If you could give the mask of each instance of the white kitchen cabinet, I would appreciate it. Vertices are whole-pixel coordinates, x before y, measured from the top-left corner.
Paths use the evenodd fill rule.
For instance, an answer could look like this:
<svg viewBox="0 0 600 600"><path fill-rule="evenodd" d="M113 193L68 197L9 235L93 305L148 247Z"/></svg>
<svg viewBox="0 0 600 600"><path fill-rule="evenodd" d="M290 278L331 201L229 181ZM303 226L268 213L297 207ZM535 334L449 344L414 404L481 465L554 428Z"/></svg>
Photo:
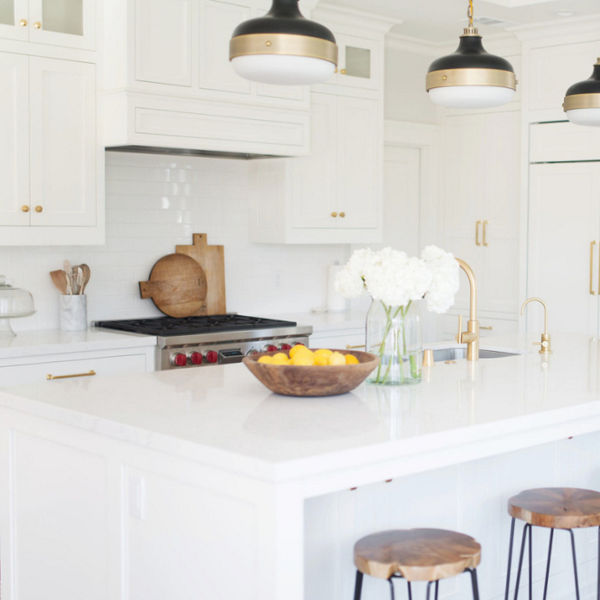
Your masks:
<svg viewBox="0 0 600 600"><path fill-rule="evenodd" d="M246 154L293 156L307 154L309 145L309 86L272 86L247 81L236 74L229 60L228 41L237 24L267 10L256 0L104 0L104 18L112 27L105 28L102 82L104 143L106 147L148 146Z"/></svg>
<svg viewBox="0 0 600 600"><path fill-rule="evenodd" d="M50 387L56 381L66 378L74 378L84 382L88 379L98 376L153 371L155 365L154 346L131 348L115 348L110 350L69 352L68 347L62 352L54 354L33 354L13 359L0 359L0 387L5 387L23 384L46 382Z"/></svg>
<svg viewBox="0 0 600 600"><path fill-rule="evenodd" d="M489 318L516 318L519 306L518 285L519 200L520 188L519 178L514 175L519 173L520 117L518 112L506 112L448 117L442 128L440 205L439 244L470 264L477 278L479 294L479 309L482 315ZM456 310L465 312L469 305L469 287L461 275L461 286L457 297Z"/></svg>
<svg viewBox="0 0 600 600"><path fill-rule="evenodd" d="M0 139L0 152L3 175L0 185L0 214L4 217L0 223L0 245L81 244L100 243L103 238L103 206L98 188L103 177L103 157L97 153L96 128L95 66L89 63L4 53L0 53L0 76L4 81L2 120L4 134Z"/></svg>
<svg viewBox="0 0 600 600"><path fill-rule="evenodd" d="M382 169L383 129L382 103L378 100L313 93L311 116L311 155L290 160L273 160L257 161L251 165L253 180L251 219L251 239L256 242L279 243L374 243L380 241L382 229Z"/></svg>
<svg viewBox="0 0 600 600"><path fill-rule="evenodd" d="M0 38L5 38L31 42L35 43L83 49L93 49L95 42L95 32L96 0L4 0L0 4Z"/></svg>
<svg viewBox="0 0 600 600"><path fill-rule="evenodd" d="M538 296L548 303L550 332L570 331L596 336L600 333L598 297L600 286L600 162L575 162L560 164L531 164L530 169L530 187L527 292L529 296ZM528 310L528 331L539 331L543 328L542 310Z"/></svg>

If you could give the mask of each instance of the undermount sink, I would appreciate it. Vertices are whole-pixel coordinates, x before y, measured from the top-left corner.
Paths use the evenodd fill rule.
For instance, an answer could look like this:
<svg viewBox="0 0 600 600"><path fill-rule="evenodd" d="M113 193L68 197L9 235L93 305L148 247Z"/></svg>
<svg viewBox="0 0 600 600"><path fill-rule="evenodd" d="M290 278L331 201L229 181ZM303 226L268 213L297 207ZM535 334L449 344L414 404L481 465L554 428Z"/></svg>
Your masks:
<svg viewBox="0 0 600 600"><path fill-rule="evenodd" d="M466 358L467 349L462 347L451 347L449 348L438 348L433 350L433 358L434 362L451 361ZM479 349L479 359L488 359L508 357L518 355L516 352L512 352L484 349Z"/></svg>

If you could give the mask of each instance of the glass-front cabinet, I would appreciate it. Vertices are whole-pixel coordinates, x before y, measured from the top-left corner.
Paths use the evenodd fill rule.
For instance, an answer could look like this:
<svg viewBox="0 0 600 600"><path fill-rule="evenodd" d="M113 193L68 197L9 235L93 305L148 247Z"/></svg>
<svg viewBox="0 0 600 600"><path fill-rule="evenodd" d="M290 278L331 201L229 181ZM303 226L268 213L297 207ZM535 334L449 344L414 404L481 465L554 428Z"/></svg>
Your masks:
<svg viewBox="0 0 600 600"><path fill-rule="evenodd" d="M0 0L0 37L47 44L77 48L88 49L94 49L94 32L95 0Z"/></svg>
<svg viewBox="0 0 600 600"><path fill-rule="evenodd" d="M382 50L380 41L342 34L336 34L339 51L338 66L338 71L335 77L338 84L352 87L376 90L382 88L381 73Z"/></svg>

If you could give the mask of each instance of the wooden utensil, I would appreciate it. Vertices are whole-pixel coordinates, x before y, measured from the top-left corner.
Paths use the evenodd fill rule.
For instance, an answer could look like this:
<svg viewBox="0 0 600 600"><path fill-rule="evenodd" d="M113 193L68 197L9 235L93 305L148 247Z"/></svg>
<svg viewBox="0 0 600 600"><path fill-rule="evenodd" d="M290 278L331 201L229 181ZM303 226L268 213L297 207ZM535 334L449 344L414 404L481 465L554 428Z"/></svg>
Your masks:
<svg viewBox="0 0 600 600"><path fill-rule="evenodd" d="M195 233L193 236L193 245L176 245L176 253L182 255L187 255L196 261L202 268L206 275L208 286L206 297L206 308L204 312L194 313L200 315L226 314L225 272L224 267L224 248L221 244L212 246L207 244L207 235L203 233Z"/></svg>
<svg viewBox="0 0 600 600"><path fill-rule="evenodd" d="M64 270L55 270L50 272L51 278L55 286L63 295L67 293L67 289L68 285L67 276Z"/></svg>
<svg viewBox="0 0 600 600"><path fill-rule="evenodd" d="M82 272L82 286L81 284L80 294L84 294L85 290L86 287L90 279L91 275L91 271L90 267L86 264L85 263L80 265L79 266Z"/></svg>
<svg viewBox="0 0 600 600"><path fill-rule="evenodd" d="M152 268L149 281L139 283L141 298L151 298L158 309L168 316L179 318L206 313L207 280L203 268L192 258L183 254L170 254L160 259Z"/></svg>

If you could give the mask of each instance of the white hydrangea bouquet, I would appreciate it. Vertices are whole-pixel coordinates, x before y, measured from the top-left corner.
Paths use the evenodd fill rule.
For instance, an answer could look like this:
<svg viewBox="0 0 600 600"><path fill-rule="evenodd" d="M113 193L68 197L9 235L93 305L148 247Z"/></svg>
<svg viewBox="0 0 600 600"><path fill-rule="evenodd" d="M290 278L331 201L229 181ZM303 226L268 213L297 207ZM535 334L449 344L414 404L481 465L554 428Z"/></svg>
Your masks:
<svg viewBox="0 0 600 600"><path fill-rule="evenodd" d="M416 301L423 300L430 311L443 314L452 306L459 286L459 266L453 255L435 246L427 246L422 252L421 257L409 257L403 252L388 248L377 251L366 248L355 251L348 262L338 274L335 283L336 290L345 297L352 298L367 292L372 298L372 304L367 317L366 350L379 355L380 363L368 380L380 384L416 383L421 380L422 340L418 311L411 310Z"/></svg>

